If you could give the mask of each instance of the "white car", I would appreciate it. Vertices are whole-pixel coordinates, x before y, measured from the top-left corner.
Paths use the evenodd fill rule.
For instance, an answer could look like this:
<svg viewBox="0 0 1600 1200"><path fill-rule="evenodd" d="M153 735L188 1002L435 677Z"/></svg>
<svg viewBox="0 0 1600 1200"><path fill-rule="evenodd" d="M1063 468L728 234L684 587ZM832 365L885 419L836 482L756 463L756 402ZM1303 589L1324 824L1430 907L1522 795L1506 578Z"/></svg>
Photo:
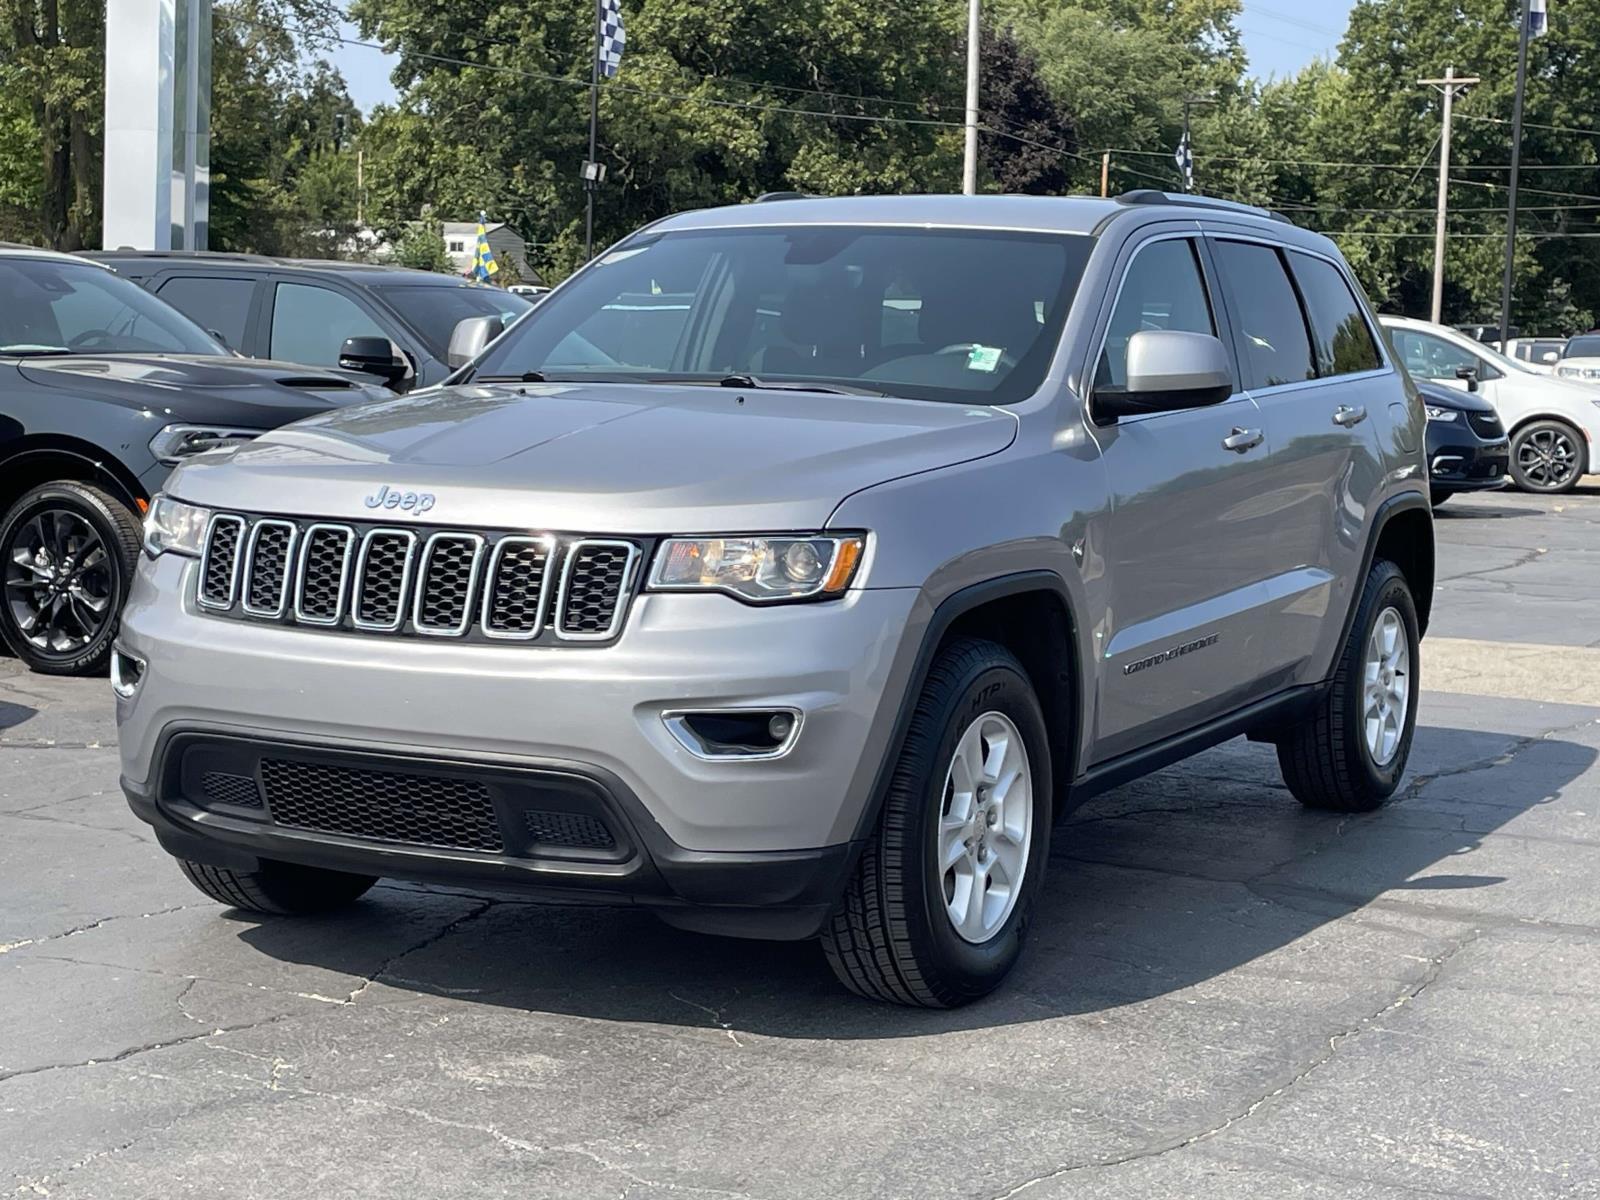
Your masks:
<svg viewBox="0 0 1600 1200"><path fill-rule="evenodd" d="M1554 374L1559 378L1592 385L1600 384L1600 334L1582 334L1569 339L1554 369Z"/></svg>
<svg viewBox="0 0 1600 1200"><path fill-rule="evenodd" d="M1414 377L1479 392L1495 407L1511 439L1511 479L1524 491L1553 494L1571 490L1587 472L1600 466L1595 459L1600 442L1600 388L1539 373L1529 364L1514 360L1454 329L1420 320L1386 316L1379 319L1392 343L1396 356Z"/></svg>

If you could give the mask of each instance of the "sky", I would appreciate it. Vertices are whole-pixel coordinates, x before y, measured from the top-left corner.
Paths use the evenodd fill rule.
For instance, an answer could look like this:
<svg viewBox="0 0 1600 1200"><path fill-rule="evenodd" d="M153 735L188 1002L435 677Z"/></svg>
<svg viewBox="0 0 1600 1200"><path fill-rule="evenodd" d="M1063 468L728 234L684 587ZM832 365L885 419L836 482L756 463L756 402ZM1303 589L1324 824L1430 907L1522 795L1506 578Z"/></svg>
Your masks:
<svg viewBox="0 0 1600 1200"><path fill-rule="evenodd" d="M1331 57L1343 32L1353 0L1245 0L1238 24L1249 59L1250 73L1261 78L1290 75L1318 56ZM329 57L344 75L353 100L367 113L374 105L391 101L396 97L388 77L392 59L377 50L340 44ZM344 37L359 38L354 27L345 26Z"/></svg>

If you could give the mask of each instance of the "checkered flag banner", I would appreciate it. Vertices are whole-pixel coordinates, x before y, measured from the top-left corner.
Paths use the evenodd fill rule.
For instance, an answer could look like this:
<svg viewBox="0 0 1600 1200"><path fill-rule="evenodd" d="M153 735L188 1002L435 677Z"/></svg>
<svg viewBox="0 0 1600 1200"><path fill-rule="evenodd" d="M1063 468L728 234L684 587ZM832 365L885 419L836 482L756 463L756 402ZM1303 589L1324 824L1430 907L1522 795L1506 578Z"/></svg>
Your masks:
<svg viewBox="0 0 1600 1200"><path fill-rule="evenodd" d="M1527 18L1531 36L1536 37L1541 36L1548 31L1548 20L1546 4L1546 0L1528 0L1528 9Z"/></svg>
<svg viewBox="0 0 1600 1200"><path fill-rule="evenodd" d="M1182 138L1174 154L1174 160L1181 174L1185 190L1193 188L1193 166L1191 145L1186 132Z"/></svg>
<svg viewBox="0 0 1600 1200"><path fill-rule="evenodd" d="M621 8L619 0L600 0L598 13L599 67L601 74L607 78L614 77L619 71L624 49L626 37Z"/></svg>

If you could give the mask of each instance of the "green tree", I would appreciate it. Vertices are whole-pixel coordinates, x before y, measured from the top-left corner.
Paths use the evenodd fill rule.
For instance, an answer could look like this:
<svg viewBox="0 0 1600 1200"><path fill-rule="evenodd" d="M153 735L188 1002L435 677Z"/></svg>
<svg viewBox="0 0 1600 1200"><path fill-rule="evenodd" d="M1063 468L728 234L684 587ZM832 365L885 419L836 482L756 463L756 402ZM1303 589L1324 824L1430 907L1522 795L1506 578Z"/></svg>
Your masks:
<svg viewBox="0 0 1600 1200"><path fill-rule="evenodd" d="M440 227L432 221L416 221L408 224L401 230L394 244L394 260L397 264L415 269L444 273L452 271L453 267L446 253Z"/></svg>

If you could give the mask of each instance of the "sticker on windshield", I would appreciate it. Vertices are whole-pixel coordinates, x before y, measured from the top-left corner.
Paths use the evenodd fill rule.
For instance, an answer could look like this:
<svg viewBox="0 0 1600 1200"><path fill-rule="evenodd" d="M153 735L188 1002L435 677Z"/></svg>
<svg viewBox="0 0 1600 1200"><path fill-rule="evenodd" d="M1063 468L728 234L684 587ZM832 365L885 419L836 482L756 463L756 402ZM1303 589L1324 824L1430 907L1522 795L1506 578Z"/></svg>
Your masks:
<svg viewBox="0 0 1600 1200"><path fill-rule="evenodd" d="M989 373L994 372L1000 363L1003 352L1002 348L984 346L979 344L974 344L970 346L967 362L967 369Z"/></svg>

